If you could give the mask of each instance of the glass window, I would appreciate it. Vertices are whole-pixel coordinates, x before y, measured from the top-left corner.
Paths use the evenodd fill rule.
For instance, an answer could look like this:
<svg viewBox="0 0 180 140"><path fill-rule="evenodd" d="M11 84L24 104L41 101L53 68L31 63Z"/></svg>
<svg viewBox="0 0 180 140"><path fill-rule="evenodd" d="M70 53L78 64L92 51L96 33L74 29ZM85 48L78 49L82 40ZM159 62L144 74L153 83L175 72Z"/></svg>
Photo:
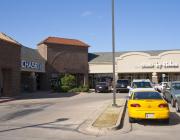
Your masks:
<svg viewBox="0 0 180 140"><path fill-rule="evenodd" d="M101 82L96 85L99 85L104 86L108 84L104 82Z"/></svg>
<svg viewBox="0 0 180 140"><path fill-rule="evenodd" d="M152 86L150 82L134 82L132 86L134 88L152 88Z"/></svg>
<svg viewBox="0 0 180 140"><path fill-rule="evenodd" d="M128 85L129 83L129 81L127 80L117 80L117 83L120 84L124 84Z"/></svg>
<svg viewBox="0 0 180 140"><path fill-rule="evenodd" d="M180 83L173 83L172 86L175 90L180 90Z"/></svg>
<svg viewBox="0 0 180 140"><path fill-rule="evenodd" d="M161 95L157 92L135 92L134 94L134 98L135 100L142 99L162 99Z"/></svg>

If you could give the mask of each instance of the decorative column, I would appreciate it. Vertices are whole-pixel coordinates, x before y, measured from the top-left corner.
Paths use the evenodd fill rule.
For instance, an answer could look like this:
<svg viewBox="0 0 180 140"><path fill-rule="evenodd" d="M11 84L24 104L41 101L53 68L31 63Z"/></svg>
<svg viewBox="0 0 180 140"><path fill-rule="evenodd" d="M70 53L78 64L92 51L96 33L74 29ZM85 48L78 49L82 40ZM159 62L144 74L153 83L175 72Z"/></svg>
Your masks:
<svg viewBox="0 0 180 140"><path fill-rule="evenodd" d="M152 75L152 82L157 83L158 83L158 77L156 72L153 72Z"/></svg>

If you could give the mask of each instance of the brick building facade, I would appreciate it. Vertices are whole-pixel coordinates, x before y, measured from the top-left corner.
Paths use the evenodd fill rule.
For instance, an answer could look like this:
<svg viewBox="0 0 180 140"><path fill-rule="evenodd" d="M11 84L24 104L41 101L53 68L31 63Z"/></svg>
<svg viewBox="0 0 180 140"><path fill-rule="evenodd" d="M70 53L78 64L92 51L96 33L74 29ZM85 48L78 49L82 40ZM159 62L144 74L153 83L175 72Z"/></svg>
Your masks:
<svg viewBox="0 0 180 140"><path fill-rule="evenodd" d="M77 83L76 81L77 86L80 85L87 85L88 83L88 45L78 40L53 37L49 37L43 41L38 44L38 50L41 55L46 61L46 76L44 76L46 82L44 88L48 89L50 88L50 84L49 82L54 79L58 78L58 75L65 74L71 74L75 75L76 79Z"/></svg>
<svg viewBox="0 0 180 140"><path fill-rule="evenodd" d="M0 90L0 96L11 96L18 95L20 92L20 71L21 65L20 67L20 62L21 56L20 58L21 49L21 45L17 42L11 38L2 33L0 33Z"/></svg>
<svg viewBox="0 0 180 140"><path fill-rule="evenodd" d="M88 85L88 47L90 46L78 40L73 39L69 39L54 37L49 37L38 44L37 49L33 49L25 47L13 39L6 35L0 32L0 96L13 96L18 95L21 93L32 92L38 90L51 90L52 81L56 80L62 75L67 74L71 74L75 76L76 80L76 86Z"/></svg>

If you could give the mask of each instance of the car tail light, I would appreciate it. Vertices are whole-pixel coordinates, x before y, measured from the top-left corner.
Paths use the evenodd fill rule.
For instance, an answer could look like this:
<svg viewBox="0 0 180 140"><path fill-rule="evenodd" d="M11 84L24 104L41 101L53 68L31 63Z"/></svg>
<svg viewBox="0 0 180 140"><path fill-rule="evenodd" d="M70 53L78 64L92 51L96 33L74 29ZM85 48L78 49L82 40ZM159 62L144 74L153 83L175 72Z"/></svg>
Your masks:
<svg viewBox="0 0 180 140"><path fill-rule="evenodd" d="M129 106L134 107L141 107L140 104L132 104Z"/></svg>
<svg viewBox="0 0 180 140"><path fill-rule="evenodd" d="M168 108L168 104L159 104L159 107L162 108Z"/></svg>

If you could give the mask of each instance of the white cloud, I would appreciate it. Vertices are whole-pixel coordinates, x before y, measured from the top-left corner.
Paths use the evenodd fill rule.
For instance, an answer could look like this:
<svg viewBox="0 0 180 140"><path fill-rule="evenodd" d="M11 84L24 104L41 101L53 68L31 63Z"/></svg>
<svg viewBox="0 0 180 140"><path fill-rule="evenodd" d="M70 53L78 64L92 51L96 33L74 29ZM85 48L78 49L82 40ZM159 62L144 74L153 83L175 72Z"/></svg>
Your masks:
<svg viewBox="0 0 180 140"><path fill-rule="evenodd" d="M83 17L91 16L93 13L92 11L85 11L80 15Z"/></svg>

